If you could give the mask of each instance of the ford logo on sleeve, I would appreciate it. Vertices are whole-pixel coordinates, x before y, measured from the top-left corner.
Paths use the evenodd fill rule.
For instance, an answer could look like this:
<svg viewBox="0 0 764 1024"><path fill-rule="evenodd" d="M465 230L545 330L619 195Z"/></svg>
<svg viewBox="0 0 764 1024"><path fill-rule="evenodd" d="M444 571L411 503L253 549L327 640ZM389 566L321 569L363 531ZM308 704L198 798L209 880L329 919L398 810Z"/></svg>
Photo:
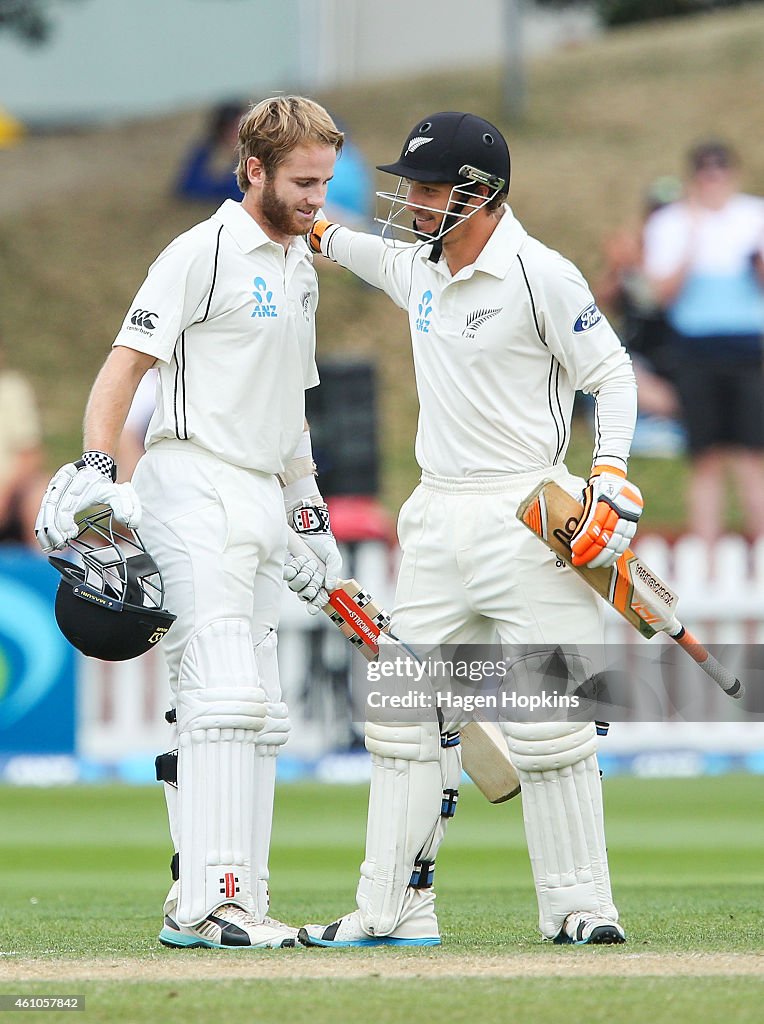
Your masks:
<svg viewBox="0 0 764 1024"><path fill-rule="evenodd" d="M592 302L580 313L573 326L573 333L580 334L586 332L598 324L603 315L597 306L595 302Z"/></svg>

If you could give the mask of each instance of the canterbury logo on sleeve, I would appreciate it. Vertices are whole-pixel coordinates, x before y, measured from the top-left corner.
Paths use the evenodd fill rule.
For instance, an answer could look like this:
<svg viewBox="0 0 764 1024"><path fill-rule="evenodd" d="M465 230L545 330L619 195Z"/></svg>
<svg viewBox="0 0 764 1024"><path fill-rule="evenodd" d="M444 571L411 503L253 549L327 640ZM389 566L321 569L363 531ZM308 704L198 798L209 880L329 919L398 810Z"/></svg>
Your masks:
<svg viewBox="0 0 764 1024"><path fill-rule="evenodd" d="M149 310L139 309L135 309L130 316L130 323L135 328L140 329L142 333L148 333L156 330L156 324L155 322L158 318L158 314Z"/></svg>

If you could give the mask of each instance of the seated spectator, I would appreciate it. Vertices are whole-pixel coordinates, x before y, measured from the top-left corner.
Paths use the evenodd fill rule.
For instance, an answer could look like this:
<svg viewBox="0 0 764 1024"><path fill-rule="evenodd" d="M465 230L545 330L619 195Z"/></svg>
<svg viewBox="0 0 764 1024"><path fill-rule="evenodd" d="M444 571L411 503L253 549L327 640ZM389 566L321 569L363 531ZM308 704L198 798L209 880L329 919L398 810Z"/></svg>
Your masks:
<svg viewBox="0 0 764 1024"><path fill-rule="evenodd" d="M226 102L213 109L204 137L191 147L180 170L175 189L179 197L192 200L222 202L227 198L240 202L242 198L236 179L238 128L241 119L248 109L246 104L238 102ZM329 184L325 209L326 216L356 229L369 228L371 216L372 179L366 163L359 149L346 136L345 143L335 166L334 176Z"/></svg>
<svg viewBox="0 0 764 1024"><path fill-rule="evenodd" d="M40 503L48 482L43 464L42 433L37 404L32 387L22 374L5 366L3 349L0 343L0 542L29 544L35 551L39 550L34 533L34 526Z"/></svg>
<svg viewBox="0 0 764 1024"><path fill-rule="evenodd" d="M246 104L237 102L227 102L219 105L212 111L205 134L202 139L193 144L185 158L174 189L179 197L192 200L221 202L228 198L241 201L242 195L235 178L236 157L235 152L238 139L239 122L246 109Z"/></svg>

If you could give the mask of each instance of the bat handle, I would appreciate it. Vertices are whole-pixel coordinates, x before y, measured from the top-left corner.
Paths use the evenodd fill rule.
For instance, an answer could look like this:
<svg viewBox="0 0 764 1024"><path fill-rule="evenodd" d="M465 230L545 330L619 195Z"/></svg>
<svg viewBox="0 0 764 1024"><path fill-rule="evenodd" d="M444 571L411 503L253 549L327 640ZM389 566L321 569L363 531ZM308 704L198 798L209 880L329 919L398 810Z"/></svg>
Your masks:
<svg viewBox="0 0 764 1024"><path fill-rule="evenodd" d="M295 557L306 556L319 564L319 568L323 568L323 564L318 557L299 535L292 528L288 528L288 550L289 554Z"/></svg>
<svg viewBox="0 0 764 1024"><path fill-rule="evenodd" d="M723 666L719 662L685 627L680 624L678 632L669 634L680 645L721 688L729 696L738 700L742 698L745 691L739 679L730 671Z"/></svg>

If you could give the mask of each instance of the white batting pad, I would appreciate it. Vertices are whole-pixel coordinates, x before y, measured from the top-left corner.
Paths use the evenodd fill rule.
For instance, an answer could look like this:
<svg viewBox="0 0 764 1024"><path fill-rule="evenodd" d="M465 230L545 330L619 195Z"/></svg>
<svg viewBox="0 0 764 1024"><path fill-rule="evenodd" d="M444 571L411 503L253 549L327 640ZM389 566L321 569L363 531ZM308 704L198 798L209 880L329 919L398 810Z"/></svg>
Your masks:
<svg viewBox="0 0 764 1024"><path fill-rule="evenodd" d="M218 620L207 625L191 639L181 662L177 707L178 747L178 827L180 872L176 921L183 925L195 925L222 903L234 903L249 911L254 911L252 867L255 794L255 740L266 719L265 694L260 685L248 623L237 620Z"/></svg>
<svg viewBox="0 0 764 1024"><path fill-rule="evenodd" d="M594 912L615 922L619 916L612 900L606 851L600 775L596 755L596 731L593 723L503 723L512 759L520 777L526 835L538 900L540 930L545 937L552 938L559 932L566 916L575 911Z"/></svg>
<svg viewBox="0 0 764 1024"><path fill-rule="evenodd" d="M269 854L272 826L276 772L276 759L280 749L287 740L290 730L287 705L280 700L280 686L277 657L277 634L272 630L262 642L255 647L255 655L261 684L266 694L267 717L262 730L256 734L255 745L256 750L252 846L253 882L253 896L256 916L260 921L267 915L269 908Z"/></svg>
<svg viewBox="0 0 764 1024"><path fill-rule="evenodd" d="M371 935L385 935L394 930L399 918L415 861L425 847L431 845L435 831L441 826L441 808L444 780L441 762L440 734L436 723L385 724L369 722L366 727L366 745L371 755L372 766L365 855L357 892L357 901L363 927Z"/></svg>

